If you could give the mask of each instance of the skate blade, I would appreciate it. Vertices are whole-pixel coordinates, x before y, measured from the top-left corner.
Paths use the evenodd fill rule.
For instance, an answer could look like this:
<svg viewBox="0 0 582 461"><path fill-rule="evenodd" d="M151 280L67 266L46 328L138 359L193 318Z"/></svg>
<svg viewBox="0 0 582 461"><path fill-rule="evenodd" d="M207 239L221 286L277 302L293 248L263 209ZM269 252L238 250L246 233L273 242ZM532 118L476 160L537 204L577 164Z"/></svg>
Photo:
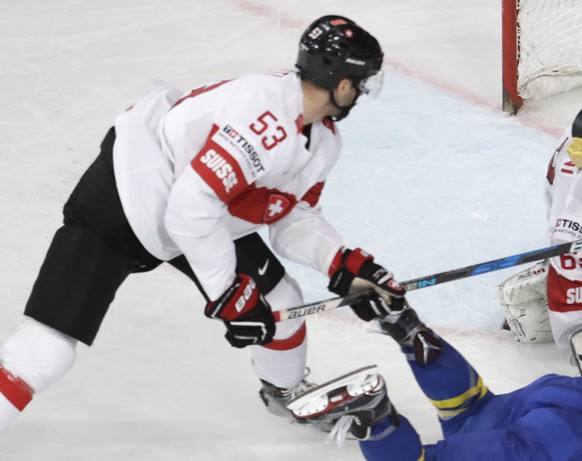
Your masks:
<svg viewBox="0 0 582 461"><path fill-rule="evenodd" d="M302 418L311 417L325 411L328 407L346 403L353 398L370 391L377 387L380 381L377 365L370 365L358 369L329 381L310 390L298 397L290 401L286 406L292 412L295 417ZM331 391L338 391L343 389L344 391L330 396Z"/></svg>

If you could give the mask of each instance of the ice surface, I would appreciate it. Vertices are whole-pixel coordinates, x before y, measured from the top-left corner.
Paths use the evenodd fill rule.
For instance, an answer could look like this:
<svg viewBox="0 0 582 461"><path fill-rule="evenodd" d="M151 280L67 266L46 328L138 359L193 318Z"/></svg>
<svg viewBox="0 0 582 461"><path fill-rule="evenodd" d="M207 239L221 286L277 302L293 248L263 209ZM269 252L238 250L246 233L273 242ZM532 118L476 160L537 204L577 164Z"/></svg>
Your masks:
<svg viewBox="0 0 582 461"><path fill-rule="evenodd" d="M341 125L346 149L328 182L323 200L326 215L344 236L347 245L365 247L402 280L456 268L546 246L543 195L544 172L556 138L579 110L581 91L527 104L516 118L500 112L500 5L498 1L429 0L349 1L144 0L140 1L24 0L5 4L0 12L0 211L0 238L2 242L0 339L6 338L21 322L21 313L47 247L61 219L60 209L78 178L97 153L98 144L117 113L155 86L165 82L184 88L243 73L293 67L298 37L308 23L321 14L340 13L356 20L378 37L386 52L386 82L380 99L362 102ZM37 397L16 423L0 436L0 459L9 461L180 460L361 460L356 443L348 444L343 451L324 443L324 435L276 419L263 409L247 351L231 349L222 337L222 326L203 317L201 297L184 277L165 267L148 274L132 276L120 290L93 348L80 347L75 368L62 381ZM546 372L575 373L559 356L553 345L520 345L498 329L503 317L494 287L518 269L509 269L409 293L409 299L424 319L458 347L474 364L494 392L507 392ZM320 382L365 365L378 363L398 410L410 418L428 443L441 436L433 410L414 384L400 352L387 338L367 333L366 326L345 310L308 319L311 377ZM324 277L290 263L289 269L305 289L306 302L329 297Z"/></svg>

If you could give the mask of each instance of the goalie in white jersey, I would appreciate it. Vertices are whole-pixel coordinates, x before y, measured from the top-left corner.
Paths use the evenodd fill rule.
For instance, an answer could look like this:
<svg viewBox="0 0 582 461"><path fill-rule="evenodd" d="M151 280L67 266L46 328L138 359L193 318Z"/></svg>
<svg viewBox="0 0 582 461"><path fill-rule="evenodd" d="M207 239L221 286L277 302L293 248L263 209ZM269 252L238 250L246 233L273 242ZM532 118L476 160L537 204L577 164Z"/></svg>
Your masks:
<svg viewBox="0 0 582 461"><path fill-rule="evenodd" d="M553 245L582 239L582 159L582 110L574 120L571 128L564 133L550 162L547 175L547 202L549 234ZM580 366L579 359L570 343L575 341L575 336L582 336L582 255L576 252L571 254L552 258L550 260L547 284L547 293L549 309L549 318L553 335L558 348L572 363Z"/></svg>
<svg viewBox="0 0 582 461"><path fill-rule="evenodd" d="M73 365L77 341L91 345L119 286L130 273L150 271L166 261L190 277L206 298L205 316L225 322L227 340L235 347L251 346L253 367L262 384L261 395L271 412L289 415L284 403L305 389L306 329L301 318L276 324L271 311L303 304L300 288L256 232L261 226L269 225L271 245L279 255L308 266L330 276L329 289L343 296L354 289L353 284L373 286L394 307L402 306L404 292L388 272L363 251L345 249L340 236L322 216L318 202L327 176L338 158L342 142L335 122L346 117L362 93L373 97L381 89L383 52L376 39L349 19L338 16L325 16L312 23L301 38L296 72L244 76L237 79L213 83L185 93L174 89L159 89L140 100L118 118L101 145L101 153L80 180L64 208L64 225L56 232L25 309L25 319L20 329L5 342L0 351L0 429L10 423L37 393L63 377Z"/></svg>
<svg viewBox="0 0 582 461"><path fill-rule="evenodd" d="M561 353L574 365L580 366L580 358L573 351L572 344L576 341L582 341L582 255L575 253L554 257L516 274L504 282L499 288L500 299L504 307L508 326L520 342L541 342L553 339ZM565 130L549 163L546 179L546 203L549 239L552 246L582 239L582 131L582 110L575 119L571 127Z"/></svg>

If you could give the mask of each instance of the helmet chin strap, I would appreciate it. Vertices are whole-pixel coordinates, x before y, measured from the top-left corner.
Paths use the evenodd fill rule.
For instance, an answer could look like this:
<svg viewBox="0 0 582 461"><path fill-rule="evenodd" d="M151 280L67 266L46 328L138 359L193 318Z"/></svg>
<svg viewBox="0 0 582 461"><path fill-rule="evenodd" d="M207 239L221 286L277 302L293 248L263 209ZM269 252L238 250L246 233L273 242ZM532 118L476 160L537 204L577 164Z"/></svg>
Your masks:
<svg viewBox="0 0 582 461"><path fill-rule="evenodd" d="M341 111L339 115L330 117L335 123L346 118L352 108L357 104L357 100L361 93L358 89L353 101L350 105L346 106L340 106L337 101L334 95L334 90L329 90L330 100L333 106Z"/></svg>

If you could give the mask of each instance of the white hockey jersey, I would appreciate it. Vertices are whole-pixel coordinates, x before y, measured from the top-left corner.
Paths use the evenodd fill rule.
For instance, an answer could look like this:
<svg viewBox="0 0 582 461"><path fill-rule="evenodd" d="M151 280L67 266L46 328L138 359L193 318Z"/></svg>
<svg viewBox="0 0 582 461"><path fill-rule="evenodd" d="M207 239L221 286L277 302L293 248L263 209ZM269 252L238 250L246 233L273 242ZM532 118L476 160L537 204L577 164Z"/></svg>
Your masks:
<svg viewBox="0 0 582 461"><path fill-rule="evenodd" d="M571 139L571 131L569 128L559 140L558 146L550 162L547 173L546 198L549 238L552 245L575 241L582 238L582 173L571 160L567 152ZM582 328L582 254L574 253L573 254L554 257L550 259L550 266L547 284L547 293L550 310L549 314L552 331L557 346L565 356L571 356L569 338L572 333Z"/></svg>
<svg viewBox="0 0 582 461"><path fill-rule="evenodd" d="M326 273L334 256L342 245L340 236L322 217L318 202L326 177L338 159L341 148L340 135L332 121L326 119L311 125L308 140L302 123L303 101L300 79L295 72L244 76L233 80L214 83L183 94L175 89L156 90L117 118L115 124L117 137L114 148L114 166L117 184L124 211L133 230L146 249L159 259L166 260L184 254L209 297L216 300L235 278L236 261L233 240L253 232L263 225L269 225L271 245L279 255Z"/></svg>

